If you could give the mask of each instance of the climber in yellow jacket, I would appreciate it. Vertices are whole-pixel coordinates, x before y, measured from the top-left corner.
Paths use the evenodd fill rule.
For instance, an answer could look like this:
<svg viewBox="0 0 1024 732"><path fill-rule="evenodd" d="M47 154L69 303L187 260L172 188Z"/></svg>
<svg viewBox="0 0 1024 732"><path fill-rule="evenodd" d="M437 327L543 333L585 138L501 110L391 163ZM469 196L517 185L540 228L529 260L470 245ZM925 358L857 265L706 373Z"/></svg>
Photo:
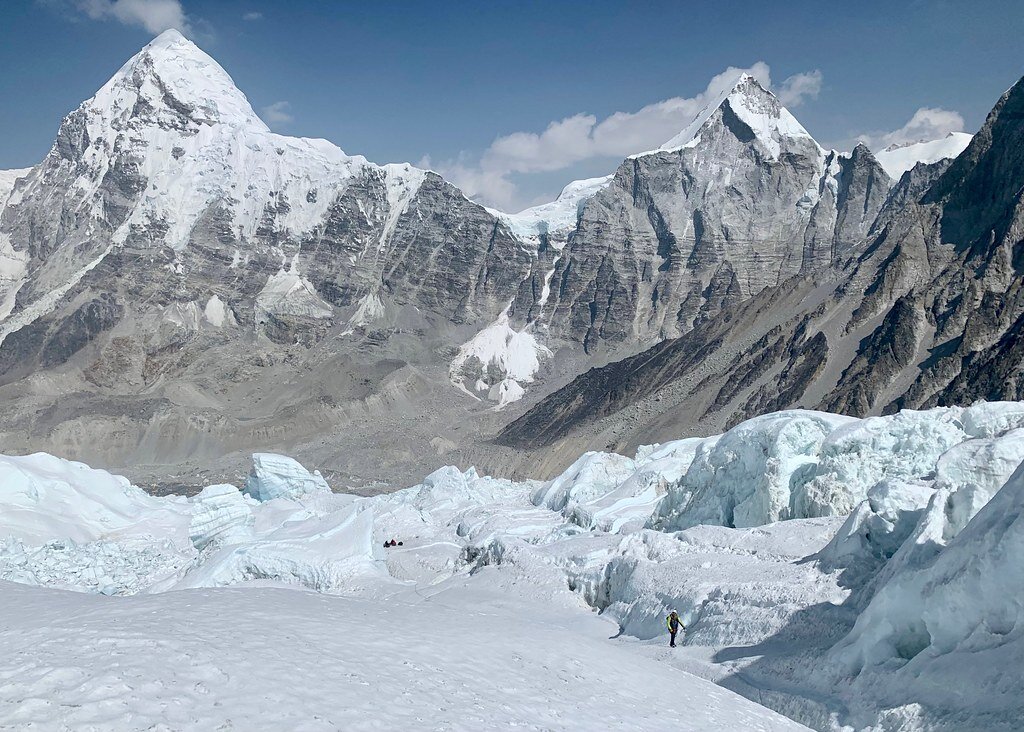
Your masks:
<svg viewBox="0 0 1024 732"><path fill-rule="evenodd" d="M674 610L666 617L666 624L670 634L670 647L676 647L676 636L679 630L686 630L677 612Z"/></svg>

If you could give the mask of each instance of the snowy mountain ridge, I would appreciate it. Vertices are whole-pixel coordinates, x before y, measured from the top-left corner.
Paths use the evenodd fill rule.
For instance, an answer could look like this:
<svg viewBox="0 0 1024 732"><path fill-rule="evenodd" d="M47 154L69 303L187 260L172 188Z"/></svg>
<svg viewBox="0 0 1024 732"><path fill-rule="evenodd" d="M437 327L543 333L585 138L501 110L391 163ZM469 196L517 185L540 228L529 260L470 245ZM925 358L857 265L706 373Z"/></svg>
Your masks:
<svg viewBox="0 0 1024 732"><path fill-rule="evenodd" d="M574 181L566 185L554 201L531 207L514 214L510 214L491 209L493 213L507 223L512 232L525 240L538 240L543 235L551 238L553 246L560 248L564 245L564 238L576 225L580 208L591 197L611 182L612 175Z"/></svg>
<svg viewBox="0 0 1024 732"><path fill-rule="evenodd" d="M876 154L876 158L893 180L898 180L905 173L919 163L933 164L942 160L955 158L967 148L974 136L968 133L951 132L945 138L890 146Z"/></svg>

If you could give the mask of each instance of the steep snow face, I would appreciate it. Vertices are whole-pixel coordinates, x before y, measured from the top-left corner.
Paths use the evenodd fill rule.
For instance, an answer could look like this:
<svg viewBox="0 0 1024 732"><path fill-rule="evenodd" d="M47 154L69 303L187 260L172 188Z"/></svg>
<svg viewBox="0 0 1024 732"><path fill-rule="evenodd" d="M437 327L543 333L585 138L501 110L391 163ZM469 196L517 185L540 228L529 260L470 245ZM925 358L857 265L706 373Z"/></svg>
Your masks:
<svg viewBox="0 0 1024 732"><path fill-rule="evenodd" d="M875 154L878 161L893 180L899 180L902 175L919 163L931 164L941 160L955 158L966 149L973 137L970 133L951 132L945 138L889 147Z"/></svg>
<svg viewBox="0 0 1024 732"><path fill-rule="evenodd" d="M473 390L485 393L501 407L522 397L524 393L523 385L532 382L544 359L552 357L552 352L537 340L528 327L518 331L511 327L507 308L495 322L486 327L461 346L450 367L449 374L453 384L469 391L464 384L470 384Z"/></svg>

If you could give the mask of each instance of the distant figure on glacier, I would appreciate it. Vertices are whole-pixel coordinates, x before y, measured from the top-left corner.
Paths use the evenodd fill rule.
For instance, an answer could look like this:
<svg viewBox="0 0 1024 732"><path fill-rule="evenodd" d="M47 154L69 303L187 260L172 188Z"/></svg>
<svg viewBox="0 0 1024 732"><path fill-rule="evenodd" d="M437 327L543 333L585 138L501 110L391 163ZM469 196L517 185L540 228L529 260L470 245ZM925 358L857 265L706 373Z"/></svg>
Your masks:
<svg viewBox="0 0 1024 732"><path fill-rule="evenodd" d="M670 647L676 647L676 636L679 630L685 630L685 626L683 625L677 612L674 610L666 617L666 624L670 633Z"/></svg>

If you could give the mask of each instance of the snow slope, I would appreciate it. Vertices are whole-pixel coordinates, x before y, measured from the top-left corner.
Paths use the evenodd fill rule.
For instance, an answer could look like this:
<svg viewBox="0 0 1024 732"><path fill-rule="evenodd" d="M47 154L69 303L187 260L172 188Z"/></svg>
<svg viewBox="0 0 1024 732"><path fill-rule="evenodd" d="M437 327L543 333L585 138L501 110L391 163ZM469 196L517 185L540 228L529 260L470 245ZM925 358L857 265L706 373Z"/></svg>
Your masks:
<svg viewBox="0 0 1024 732"><path fill-rule="evenodd" d="M951 131L945 138L929 141L925 141L899 146L891 146L875 154L876 158L888 175L894 180L899 180L902 175L919 163L931 164L944 159L955 158L966 148L973 138L971 134Z"/></svg>
<svg viewBox="0 0 1024 732"><path fill-rule="evenodd" d="M1 721L15 727L94 729L257 730L480 729L569 730L756 730L762 732L805 729L796 723L699 678L678 672L666 677L665 665L605 640L615 631L612 623L568 608L523 600L499 588L480 590L457 583L421 591L412 587L382 598L342 598L273 589L183 591L150 597L102 598L5 585L0 596L4 625L0 635Z"/></svg>
<svg viewBox="0 0 1024 732"><path fill-rule="evenodd" d="M452 383L468 391L466 383L470 384L474 391L485 393L490 400L497 402L498 409L521 398L526 393L522 385L532 383L544 360L553 356L552 352L539 342L528 326L519 332L511 327L507 307L495 322L487 326L460 347L450 366L449 373Z"/></svg>

